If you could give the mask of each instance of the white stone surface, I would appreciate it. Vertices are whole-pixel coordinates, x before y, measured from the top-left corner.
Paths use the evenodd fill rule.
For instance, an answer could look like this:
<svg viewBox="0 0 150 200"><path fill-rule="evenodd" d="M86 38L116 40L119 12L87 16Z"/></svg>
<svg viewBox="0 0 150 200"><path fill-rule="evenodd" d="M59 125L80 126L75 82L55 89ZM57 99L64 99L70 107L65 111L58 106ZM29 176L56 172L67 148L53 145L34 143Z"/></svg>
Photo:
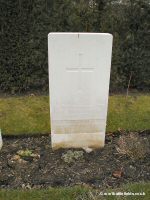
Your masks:
<svg viewBox="0 0 150 200"><path fill-rule="evenodd" d="M91 148L98 148L104 146L107 111L110 73L112 45L112 35L105 33L49 33L48 38L48 47L49 69L50 103L51 127L52 147L55 149L63 147L66 148L72 147Z"/></svg>

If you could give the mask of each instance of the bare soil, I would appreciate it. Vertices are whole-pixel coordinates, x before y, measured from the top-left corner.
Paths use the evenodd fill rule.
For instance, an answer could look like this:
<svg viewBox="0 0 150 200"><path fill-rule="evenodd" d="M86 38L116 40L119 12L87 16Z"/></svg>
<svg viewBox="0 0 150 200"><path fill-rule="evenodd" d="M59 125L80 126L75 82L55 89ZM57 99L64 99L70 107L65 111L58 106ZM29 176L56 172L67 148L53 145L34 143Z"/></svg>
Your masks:
<svg viewBox="0 0 150 200"><path fill-rule="evenodd" d="M104 148L87 153L80 149L77 150L73 149L69 149L72 152L79 151L79 152L83 151L82 156L72 162L68 163L63 159L64 155L68 152L68 149L62 149L55 151L51 150L51 143L50 136L12 137L3 137L3 147L0 153L0 188L41 188L65 186L83 185L91 187L112 188L120 186L129 182L137 182L144 181L146 182L150 180L150 157L147 152L146 156L141 159L132 159L126 155L123 155L118 152L116 147L120 135L125 133L118 132L116 133L109 133L106 137L106 144ZM150 142L150 131L144 131L135 134L139 134L141 138L145 138ZM21 150L27 150L32 151L32 155L28 155L24 156L19 156L17 152Z"/></svg>

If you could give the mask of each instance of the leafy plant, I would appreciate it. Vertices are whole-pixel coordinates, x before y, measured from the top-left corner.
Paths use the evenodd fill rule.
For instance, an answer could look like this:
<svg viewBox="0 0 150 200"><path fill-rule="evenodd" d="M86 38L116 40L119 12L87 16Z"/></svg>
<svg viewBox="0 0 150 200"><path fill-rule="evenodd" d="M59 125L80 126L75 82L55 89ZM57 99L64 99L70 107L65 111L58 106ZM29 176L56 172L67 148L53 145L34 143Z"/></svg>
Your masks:
<svg viewBox="0 0 150 200"><path fill-rule="evenodd" d="M17 154L21 157L32 157L33 153L32 150L27 149L25 150L21 150L17 151Z"/></svg>
<svg viewBox="0 0 150 200"><path fill-rule="evenodd" d="M111 91L126 89L129 82L131 71L133 75L130 82L130 88L142 89L149 90L150 82L149 76L150 74L149 61L149 39L148 35L149 31L149 17L150 5L148 0L123 1L109 0L78 1L66 0L48 0L50 1L36 0L29 1L23 0L19 1L5 0L0 0L0 6L1 10L0 15L0 34L1 38L0 53L0 91L13 94L22 93L39 90L44 92L48 90L47 36L49 32L107 32L112 33L114 37L113 48L111 82L110 87Z"/></svg>
<svg viewBox="0 0 150 200"><path fill-rule="evenodd" d="M64 153L61 158L65 161L64 162L68 163L69 164L74 162L80 159L80 160L83 159L83 151L74 151L70 150L68 151L66 152L68 153Z"/></svg>

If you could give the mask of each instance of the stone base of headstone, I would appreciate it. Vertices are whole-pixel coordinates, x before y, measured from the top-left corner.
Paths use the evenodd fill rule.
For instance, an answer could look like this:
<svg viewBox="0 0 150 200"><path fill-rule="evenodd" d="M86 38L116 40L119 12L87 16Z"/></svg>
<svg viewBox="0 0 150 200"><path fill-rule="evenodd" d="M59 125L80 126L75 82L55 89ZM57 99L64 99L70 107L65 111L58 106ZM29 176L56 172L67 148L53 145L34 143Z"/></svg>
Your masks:
<svg viewBox="0 0 150 200"><path fill-rule="evenodd" d="M105 133L103 132L99 133L85 133L67 134L53 134L51 135L52 143L52 148L55 150L61 148L81 148L85 149L88 148L95 149L99 148L104 147L105 135Z"/></svg>

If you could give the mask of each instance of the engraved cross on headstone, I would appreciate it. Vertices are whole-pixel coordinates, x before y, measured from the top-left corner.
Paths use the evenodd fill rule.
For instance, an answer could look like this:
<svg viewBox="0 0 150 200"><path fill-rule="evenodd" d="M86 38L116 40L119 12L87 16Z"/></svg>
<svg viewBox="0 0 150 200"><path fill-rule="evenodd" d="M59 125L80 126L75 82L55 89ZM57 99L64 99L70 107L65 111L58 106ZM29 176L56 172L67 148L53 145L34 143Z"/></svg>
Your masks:
<svg viewBox="0 0 150 200"><path fill-rule="evenodd" d="M94 67L90 66L89 67L85 66L83 66L83 56L84 54L80 52L79 54L78 52L78 66L72 67L68 67L66 68L67 72L93 72L94 71Z"/></svg>

